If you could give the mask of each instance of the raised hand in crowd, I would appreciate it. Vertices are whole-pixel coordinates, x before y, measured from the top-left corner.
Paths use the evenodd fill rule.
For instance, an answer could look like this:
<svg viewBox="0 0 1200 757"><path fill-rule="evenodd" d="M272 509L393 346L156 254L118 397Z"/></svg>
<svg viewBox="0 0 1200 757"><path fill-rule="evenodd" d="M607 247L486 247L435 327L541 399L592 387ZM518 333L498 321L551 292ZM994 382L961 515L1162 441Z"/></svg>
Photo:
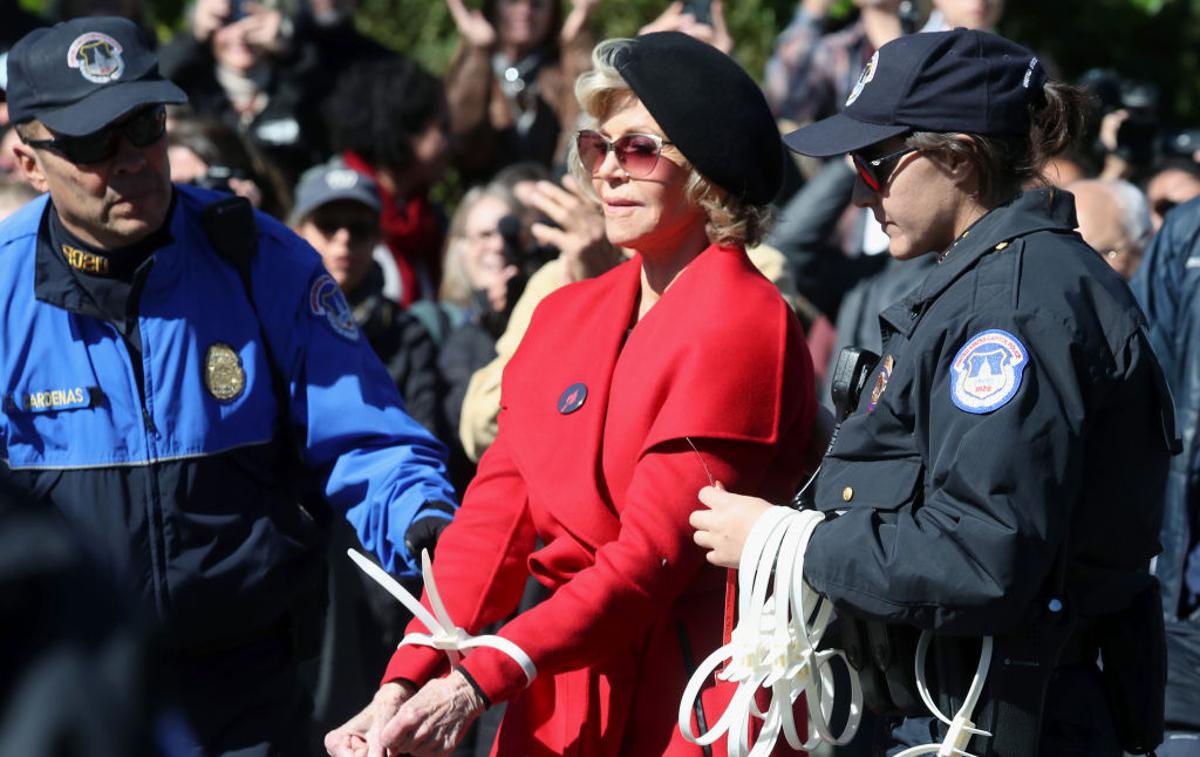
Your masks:
<svg viewBox="0 0 1200 757"><path fill-rule="evenodd" d="M324 741L325 748L330 757L372 757L386 753L382 747L381 736L383 729L396 715L404 704L415 692L411 686L397 682L390 682L382 685L375 694L371 702L360 712L340 727L326 734Z"/></svg>
<svg viewBox="0 0 1200 757"><path fill-rule="evenodd" d="M447 6L456 25L460 36L466 44L479 48L488 48L495 44L497 37L496 29L485 17L481 10L468 9L462 0L446 0Z"/></svg>
<svg viewBox="0 0 1200 757"><path fill-rule="evenodd" d="M579 38L580 33L585 31L592 13L599 4L600 0L575 0L572 4L572 9L564 21L560 35L562 46L568 47Z"/></svg>
<svg viewBox="0 0 1200 757"><path fill-rule="evenodd" d="M606 239L603 215L596 202L583 194L571 176L564 176L561 186L549 181L540 181L530 187L520 185L514 190L522 202L555 222L558 227L543 223L533 223L531 232L539 244L556 246L560 252L559 259L562 263L563 284L599 276L625 259L620 251Z"/></svg>
<svg viewBox="0 0 1200 757"><path fill-rule="evenodd" d="M191 22L192 33L196 40L202 43L207 43L214 33L224 25L231 14L232 6L230 0L197 0L194 7Z"/></svg>
<svg viewBox="0 0 1200 757"><path fill-rule="evenodd" d="M656 19L639 30L639 35L664 31L674 31L681 32L707 43L727 54L731 54L733 49L733 40L728 30L724 15L724 4L722 0L713 0L711 7L711 23L702 23L697 21L692 14L684 11L683 3L676 0Z"/></svg>
<svg viewBox="0 0 1200 757"><path fill-rule="evenodd" d="M243 26L244 39L247 45L270 53L281 53L286 47L287 40L283 34L283 16L280 10L269 8L259 3L246 1L242 4L246 14L244 18L236 22Z"/></svg>

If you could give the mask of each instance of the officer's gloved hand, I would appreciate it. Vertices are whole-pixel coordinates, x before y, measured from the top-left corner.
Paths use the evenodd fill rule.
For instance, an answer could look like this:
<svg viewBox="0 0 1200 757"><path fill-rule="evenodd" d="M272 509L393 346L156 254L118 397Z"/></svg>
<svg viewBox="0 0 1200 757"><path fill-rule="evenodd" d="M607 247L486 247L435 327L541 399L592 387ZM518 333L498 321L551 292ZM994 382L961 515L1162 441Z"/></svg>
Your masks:
<svg viewBox="0 0 1200 757"><path fill-rule="evenodd" d="M427 548L432 558L438 538L451 521L445 515L453 516L455 510L454 506L445 502L434 501L426 503L409 526L405 533L405 545L410 555L418 559L422 550Z"/></svg>

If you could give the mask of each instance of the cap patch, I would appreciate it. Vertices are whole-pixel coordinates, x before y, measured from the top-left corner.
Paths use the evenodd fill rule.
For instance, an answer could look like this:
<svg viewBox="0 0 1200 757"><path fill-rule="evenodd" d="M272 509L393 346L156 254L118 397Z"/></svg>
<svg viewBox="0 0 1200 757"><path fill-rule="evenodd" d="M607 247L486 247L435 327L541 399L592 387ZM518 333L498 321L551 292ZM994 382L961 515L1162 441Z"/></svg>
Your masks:
<svg viewBox="0 0 1200 757"><path fill-rule="evenodd" d="M1032 78L1038 64L1039 60L1036 56L1031 59L1023 78L1023 87L1027 89L1029 88Z"/></svg>
<svg viewBox="0 0 1200 757"><path fill-rule="evenodd" d="M341 190L353 188L357 183L359 179L359 174L353 170L349 169L336 169L328 172L325 177L325 182L330 189L337 190Z"/></svg>
<svg viewBox="0 0 1200 757"><path fill-rule="evenodd" d="M125 70L125 63L122 56L123 48L113 37L97 32L89 32L78 37L72 42L67 55L68 67L78 69L85 79L96 84L103 84L118 80Z"/></svg>
<svg viewBox="0 0 1200 757"><path fill-rule="evenodd" d="M878 66L879 51L877 50L866 64L857 81L845 104L847 107L856 101L862 92L865 86L873 80Z"/></svg>
<svg viewBox="0 0 1200 757"><path fill-rule="evenodd" d="M336 334L350 341L358 341L360 333L353 312L336 282L330 275L324 274L315 279L310 290L310 308L313 315L322 318Z"/></svg>
<svg viewBox="0 0 1200 757"><path fill-rule="evenodd" d="M955 405L966 412L977 414L989 413L1008 403L1019 389L1028 357L1026 348L1015 336L1003 330L993 329L974 335L957 353L951 366L953 380L951 387L952 399Z"/></svg>

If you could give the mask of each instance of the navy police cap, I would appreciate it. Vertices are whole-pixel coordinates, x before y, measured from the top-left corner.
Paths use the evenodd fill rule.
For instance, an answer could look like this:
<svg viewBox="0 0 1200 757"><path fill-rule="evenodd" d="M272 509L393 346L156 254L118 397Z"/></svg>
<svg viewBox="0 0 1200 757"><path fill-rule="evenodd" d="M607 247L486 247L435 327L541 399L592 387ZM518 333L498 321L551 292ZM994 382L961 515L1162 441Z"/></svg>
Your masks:
<svg viewBox="0 0 1200 757"><path fill-rule="evenodd" d="M187 102L185 93L159 73L157 59L140 29L128 19L112 17L82 17L30 32L12 47L7 60L7 90L10 118L15 124L37 119L55 133L67 136L83 136L100 130L143 105Z"/></svg>
<svg viewBox="0 0 1200 757"><path fill-rule="evenodd" d="M959 28L951 31L920 33L898 38L878 49L863 71L842 112L792 132L784 138L785 144L798 153L821 158L851 152L911 131L958 132L998 137L1026 136L1030 127L1029 104L1040 97L1047 76L1033 53L1018 44L992 33Z"/></svg>

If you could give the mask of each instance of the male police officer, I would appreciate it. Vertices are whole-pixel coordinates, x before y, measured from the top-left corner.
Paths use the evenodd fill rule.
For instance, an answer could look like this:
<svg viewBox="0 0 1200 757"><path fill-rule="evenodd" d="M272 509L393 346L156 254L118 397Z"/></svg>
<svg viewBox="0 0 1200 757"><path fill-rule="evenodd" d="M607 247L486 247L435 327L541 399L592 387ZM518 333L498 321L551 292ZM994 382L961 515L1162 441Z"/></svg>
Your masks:
<svg viewBox="0 0 1200 757"><path fill-rule="evenodd" d="M118 18L85 18L32 32L14 47L8 61L9 107L23 141L16 149L21 168L35 188L48 193L0 224L0 458L0 474L49 502L79 531L96 558L135 591L163 622L180 688L205 753L303 754L305 704L293 674L316 584L323 573L319 519L324 505L346 514L362 541L394 573L415 573L414 547L430 544L452 513L453 492L444 477L444 449L405 413L395 387L363 339L340 291L313 251L280 223L248 211L214 215L222 196L169 183L163 104L184 102L184 93L159 75L156 60L133 24ZM229 234L241 222L247 235Z"/></svg>

